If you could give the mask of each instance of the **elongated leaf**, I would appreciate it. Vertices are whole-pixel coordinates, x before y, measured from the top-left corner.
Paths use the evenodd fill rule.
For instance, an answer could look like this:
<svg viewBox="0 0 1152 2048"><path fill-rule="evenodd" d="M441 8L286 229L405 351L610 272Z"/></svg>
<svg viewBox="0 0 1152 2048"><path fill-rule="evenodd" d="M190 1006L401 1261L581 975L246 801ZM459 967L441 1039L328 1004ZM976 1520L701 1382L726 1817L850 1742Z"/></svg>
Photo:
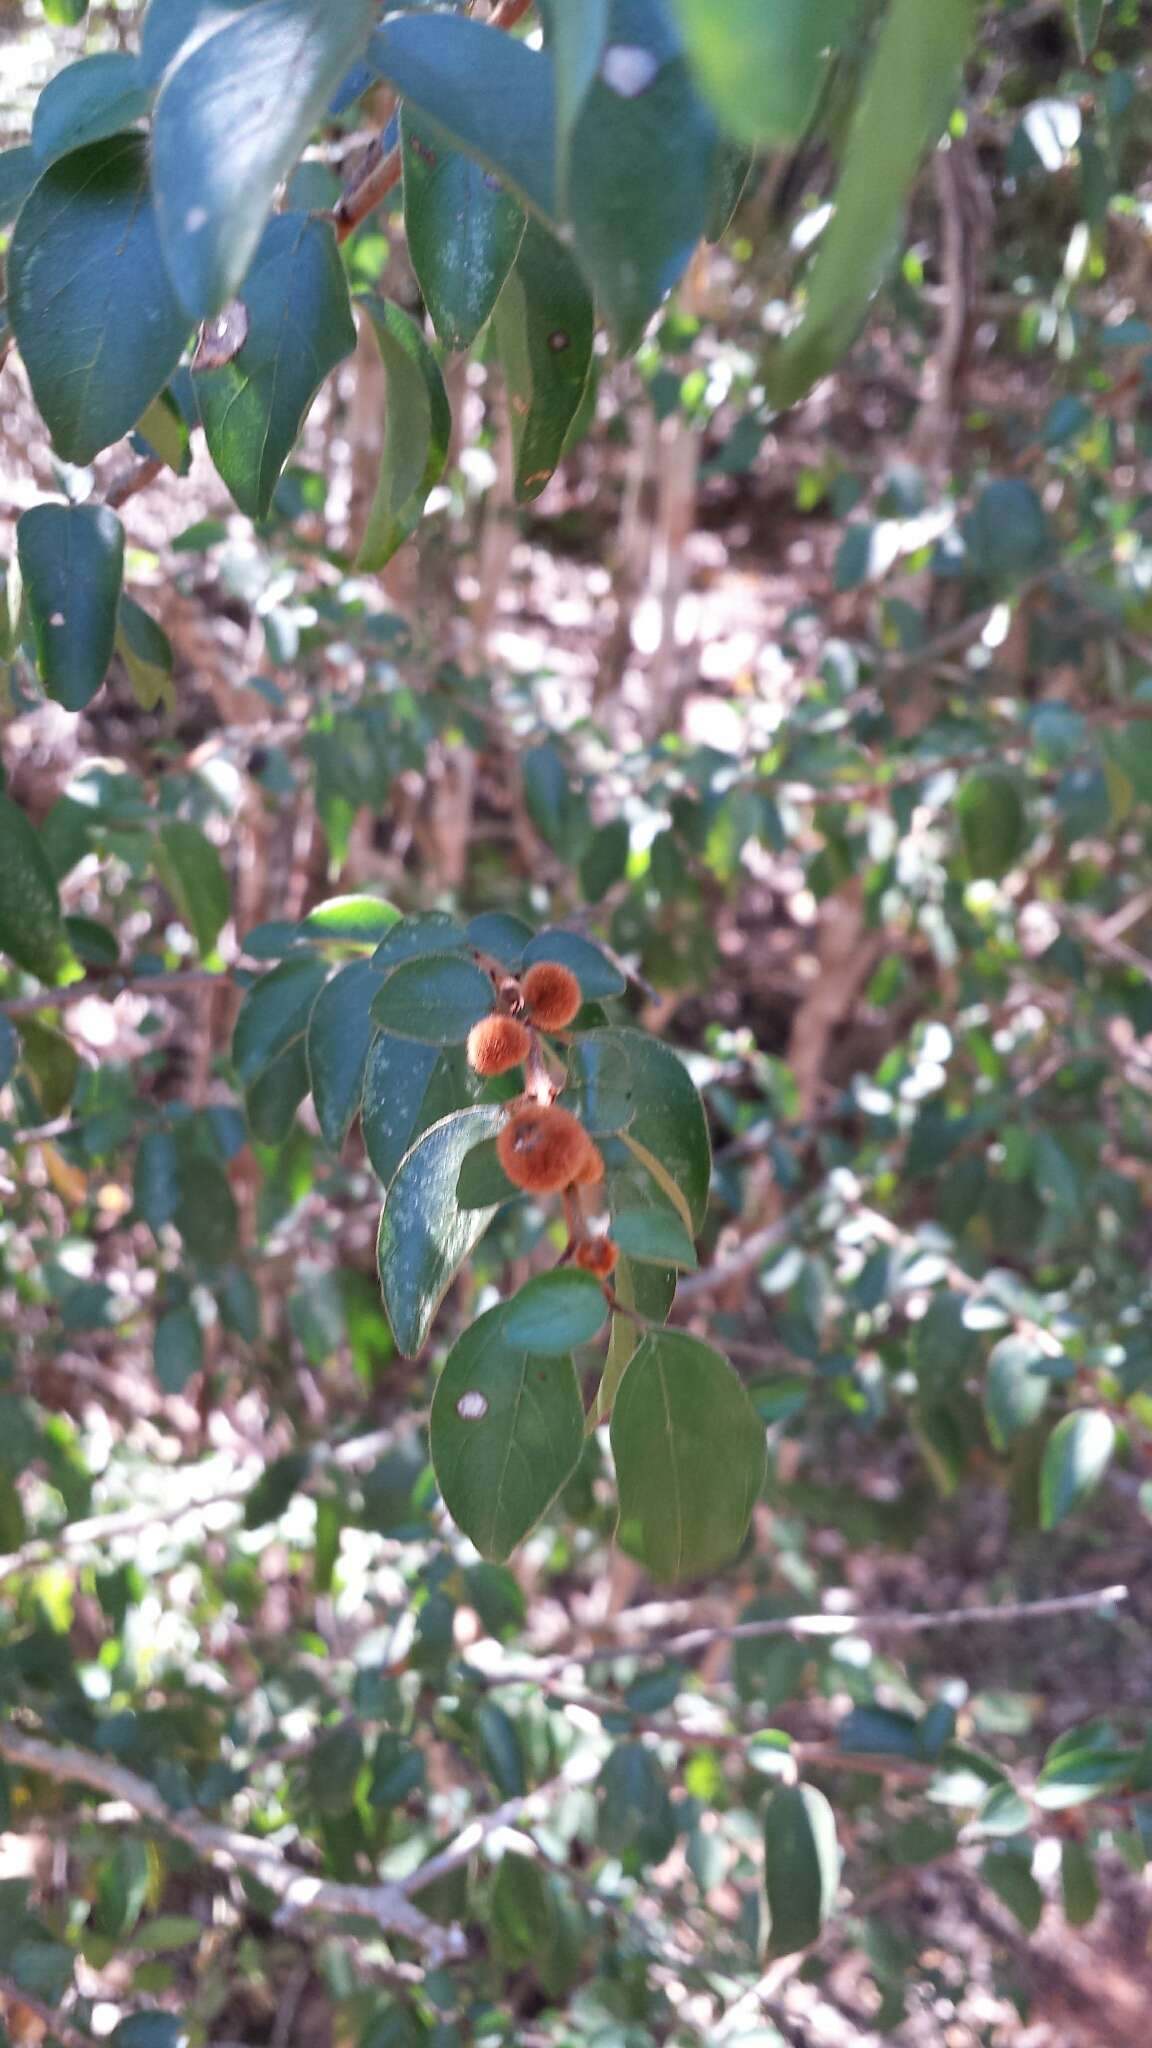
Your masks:
<svg viewBox="0 0 1152 2048"><path fill-rule="evenodd" d="M626 1034L607 1029L581 1034L573 1046L569 1069L569 1093L565 1098L592 1136L600 1136L620 1132L630 1124L635 1113L635 1092Z"/></svg>
<svg viewBox="0 0 1152 2048"><path fill-rule="evenodd" d="M417 327L395 304L370 297L360 302L371 321L383 362L387 390L385 431L376 493L357 564L372 571L383 567L416 528L429 493L444 469L451 431L451 414L439 368Z"/></svg>
<svg viewBox="0 0 1152 2048"><path fill-rule="evenodd" d="M1097 1410L1078 1410L1064 1417L1053 1431L1045 1447L1040 1480L1040 1515L1042 1528L1049 1531L1083 1504L1096 1490L1110 1462L1115 1445L1115 1425L1105 1412Z"/></svg>
<svg viewBox="0 0 1152 2048"><path fill-rule="evenodd" d="M191 461L189 428L169 389L150 403L137 421L136 436L177 475L186 475Z"/></svg>
<svg viewBox="0 0 1152 2048"><path fill-rule="evenodd" d="M659 1209L616 1209L612 1219L612 1236L619 1248L633 1259L648 1263L692 1269L697 1265L696 1250L677 1216Z"/></svg>
<svg viewBox="0 0 1152 2048"><path fill-rule="evenodd" d="M162 241L169 271L187 313L200 321L214 316L236 295L255 253L278 185L291 169L344 75L363 50L377 10L370 0L261 0L225 14L190 9L186 38L169 58L156 104L153 126L153 175Z"/></svg>
<svg viewBox="0 0 1152 2048"><path fill-rule="evenodd" d="M128 133L67 155L45 172L20 213L8 258L9 314L36 401L61 456L82 465L130 430L169 379L183 350L189 328L163 264L155 214L149 196L147 149L143 137Z"/></svg>
<svg viewBox="0 0 1152 2048"><path fill-rule="evenodd" d="M1071 1926L1081 1927L1092 1921L1101 1900L1094 1858L1082 1842L1069 1837L1061 1844L1061 1878L1062 1898L1065 1917Z"/></svg>
<svg viewBox="0 0 1152 2048"><path fill-rule="evenodd" d="M662 1862L672 1848L677 1832L676 1811L670 1799L665 1773L655 1752L638 1741L619 1743L606 1760L598 1784L598 1811L597 1834L599 1844L611 1854L633 1858L643 1866Z"/></svg>
<svg viewBox="0 0 1152 2048"><path fill-rule="evenodd" d="M839 1882L840 1858L834 1813L825 1796L809 1785L781 1787L770 1799L765 1816L765 1880L770 1918L770 1953L776 1957L795 1953L815 1942L832 1910Z"/></svg>
<svg viewBox="0 0 1152 2048"><path fill-rule="evenodd" d="M403 962L390 973L378 989L371 1011L377 1025L392 1035L437 1045L463 1044L473 1026L493 1009L493 988L489 977L468 957L457 954L441 954Z"/></svg>
<svg viewBox="0 0 1152 2048"><path fill-rule="evenodd" d="M399 1350L412 1357L422 1349L440 1302L461 1264L479 1241L492 1218L493 1210L461 1210L455 1192L463 1160L475 1144L495 1136L504 1116L500 1107L477 1106L446 1118L425 1132L400 1164L386 1196L378 1236L378 1264L385 1305Z"/></svg>
<svg viewBox="0 0 1152 2048"><path fill-rule="evenodd" d="M303 212L277 215L266 227L243 290L249 328L243 345L231 362L193 377L198 406L212 460L240 509L255 519L267 516L279 478L321 383L354 348L356 339L345 275L331 225Z"/></svg>
<svg viewBox="0 0 1152 2048"><path fill-rule="evenodd" d="M72 957L63 926L56 885L38 835L20 807L9 797L0 793L0 952L40 980L53 983Z"/></svg>
<svg viewBox="0 0 1152 2048"><path fill-rule="evenodd" d="M1028 842L1028 820L1020 781L1009 768L991 767L974 771L965 780L957 794L955 806L966 859L973 877L1001 879L1017 862Z"/></svg>
<svg viewBox="0 0 1152 2048"><path fill-rule="evenodd" d="M463 926L448 913L430 912L401 918L386 934L377 947L373 957L375 964L383 972L407 960L454 951L467 951L468 940Z"/></svg>
<svg viewBox="0 0 1152 2048"><path fill-rule="evenodd" d="M164 702L169 709L174 708L175 697L172 684L173 652L168 638L156 621L126 593L122 593L119 603L115 646L127 672L136 700L143 710L150 710Z"/></svg>
<svg viewBox="0 0 1152 2048"><path fill-rule="evenodd" d="M164 1393L175 1394L182 1392L188 1381L203 1366L203 1335L198 1318L190 1304L166 1312L157 1320L154 1341L154 1361L157 1381Z"/></svg>
<svg viewBox="0 0 1152 2048"><path fill-rule="evenodd" d="M622 1030L613 1035L625 1045L631 1070L634 1113L625 1133L625 1140L634 1140L658 1160L681 1193L689 1212L692 1234L699 1231L706 1213L711 1174L711 1153L707 1123L700 1098L682 1062L671 1048L641 1031Z"/></svg>
<svg viewBox="0 0 1152 2048"><path fill-rule="evenodd" d="M160 829L158 862L163 878L193 933L202 956L211 954L231 908L229 884L219 853L198 827L185 821L176 819L165 822Z"/></svg>
<svg viewBox="0 0 1152 2048"><path fill-rule="evenodd" d="M603 1326L608 1312L602 1288L592 1275L577 1268L568 1267L541 1274L528 1281L505 1307L503 1327L507 1341L546 1356L567 1352L591 1340Z"/></svg>
<svg viewBox="0 0 1152 2048"><path fill-rule="evenodd" d="M368 58L377 74L390 82L445 146L461 148L495 174L546 220L556 216L553 74L550 58L500 31L462 17L431 14L400 14L386 21L370 39Z"/></svg>
<svg viewBox="0 0 1152 2048"><path fill-rule="evenodd" d="M379 986L379 975L369 961L355 961L341 969L321 991L310 1012L307 1035L307 1059L314 1105L323 1138L332 1151L338 1151L360 1106L369 1051L376 1030L371 1017L371 998Z"/></svg>
<svg viewBox="0 0 1152 2048"><path fill-rule="evenodd" d="M1076 37L1081 58L1086 59L1092 54L1100 35L1107 0L1066 0Z"/></svg>
<svg viewBox="0 0 1152 2048"><path fill-rule="evenodd" d="M535 220L528 221L516 261L496 307L494 330L497 351L508 385L517 500L524 503L538 496L554 473L574 421L580 409L592 363L595 320L592 300L579 270L559 241Z"/></svg>
<svg viewBox="0 0 1152 2048"><path fill-rule="evenodd" d="M17 527L17 544L27 614L32 631L38 669L47 693L71 712L81 712L101 686L111 660L115 639L123 567L124 533L118 517L105 507L41 504L23 514Z"/></svg>
<svg viewBox="0 0 1152 2048"><path fill-rule="evenodd" d="M485 1556L502 1562L527 1534L575 1468L583 1447L583 1411L572 1358L564 1355L534 1356L507 1336L505 1307L499 1306L479 1318L454 1347L437 1384L431 1411L430 1449L438 1484L451 1516Z"/></svg>
<svg viewBox="0 0 1152 2048"><path fill-rule="evenodd" d="M726 1360L700 1340L679 1332L661 1331L645 1336L627 1369L615 1403L610 1431L620 1498L619 1542L662 1580L701 1574L728 1560L742 1544L765 1468L765 1431L740 1381Z"/></svg>
<svg viewBox="0 0 1152 2048"><path fill-rule="evenodd" d="M314 907L298 927L301 938L346 946L376 946L400 920L396 908L384 899L368 895L334 897Z"/></svg>
<svg viewBox="0 0 1152 2048"><path fill-rule="evenodd" d="M985 1411L990 1436L995 1446L1002 1450L1041 1414L1051 1392L1051 1381L1041 1371L1047 1360L1027 1338L1009 1335L996 1345L989 1359L985 1387Z"/></svg>
<svg viewBox="0 0 1152 2048"><path fill-rule="evenodd" d="M433 327L446 348L468 348L490 315L518 250L524 230L524 215L491 173L462 153L443 146L411 108L401 114L405 216L408 251Z"/></svg>
<svg viewBox="0 0 1152 2048"><path fill-rule="evenodd" d="M237 1017L232 1050L233 1062L241 1082L247 1087L298 1041L302 1047L310 1010L326 980L327 966L310 952L290 954L278 967L260 978L249 991Z"/></svg>
<svg viewBox="0 0 1152 2048"><path fill-rule="evenodd" d="M124 131L147 113L151 96L135 58L125 52L110 51L82 58L55 75L42 91L33 116L31 147L41 167L60 155Z"/></svg>
<svg viewBox="0 0 1152 2048"><path fill-rule="evenodd" d="M51 24L61 26L74 26L83 21L88 9L88 0L43 0L44 15Z"/></svg>
<svg viewBox="0 0 1152 2048"><path fill-rule="evenodd" d="M556 180L561 209L565 203L568 185L570 146L575 124L597 73L608 34L609 20L609 0L549 0L546 10L555 83Z"/></svg>
<svg viewBox="0 0 1152 2048"><path fill-rule="evenodd" d="M975 30L974 0L890 0L881 25L875 53L852 123L832 221L821 238L809 280L806 306L799 326L767 363L769 399L778 406L792 404L833 368L852 341L897 247L910 188L922 155L936 140L952 106L962 64Z"/></svg>
<svg viewBox="0 0 1152 2048"><path fill-rule="evenodd" d="M857 0L752 0L670 0L681 25L693 69L726 130L746 143L775 148L798 140L806 130L822 83L829 50L835 46L860 9Z"/></svg>
<svg viewBox="0 0 1152 2048"><path fill-rule="evenodd" d="M30 145L23 144L0 152L0 226L6 226L14 219L40 174L41 167Z"/></svg>
<svg viewBox="0 0 1152 2048"><path fill-rule="evenodd" d="M610 0L607 38L596 76L585 98L572 136L568 206L578 256L623 350L637 346L649 318L682 275L706 228L717 137L715 118L698 93L662 0Z"/></svg>
<svg viewBox="0 0 1152 2048"><path fill-rule="evenodd" d="M365 1146L374 1171L386 1186L418 1136L448 1110L436 1102L443 1079L446 1057L439 1047L399 1039L381 1031L372 1044L366 1065L361 1112Z"/></svg>

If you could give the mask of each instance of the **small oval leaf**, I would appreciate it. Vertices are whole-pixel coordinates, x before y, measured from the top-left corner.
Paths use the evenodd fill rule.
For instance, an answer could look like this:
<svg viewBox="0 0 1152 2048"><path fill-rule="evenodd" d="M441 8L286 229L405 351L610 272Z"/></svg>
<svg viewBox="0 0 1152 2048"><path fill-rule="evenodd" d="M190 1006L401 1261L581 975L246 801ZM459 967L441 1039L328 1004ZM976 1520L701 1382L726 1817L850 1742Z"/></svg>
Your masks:
<svg viewBox="0 0 1152 2048"><path fill-rule="evenodd" d="M491 980L470 958L457 954L442 954L404 961L389 974L374 998L372 1013L378 1026L394 1035L436 1045L462 1044L474 1024L490 1012L494 1001Z"/></svg>
<svg viewBox="0 0 1152 2048"><path fill-rule="evenodd" d="M505 1307L503 1328L507 1341L546 1356L567 1352L591 1340L604 1325L608 1311L601 1285L592 1275L578 1268L562 1268L533 1277Z"/></svg>
<svg viewBox="0 0 1152 2048"><path fill-rule="evenodd" d="M790 1955L806 1948L818 1938L832 1910L839 1882L840 1857L834 1812L824 1795L809 1785L782 1786L769 1801L765 1817L765 1883L771 1923L769 1947L772 1956Z"/></svg>

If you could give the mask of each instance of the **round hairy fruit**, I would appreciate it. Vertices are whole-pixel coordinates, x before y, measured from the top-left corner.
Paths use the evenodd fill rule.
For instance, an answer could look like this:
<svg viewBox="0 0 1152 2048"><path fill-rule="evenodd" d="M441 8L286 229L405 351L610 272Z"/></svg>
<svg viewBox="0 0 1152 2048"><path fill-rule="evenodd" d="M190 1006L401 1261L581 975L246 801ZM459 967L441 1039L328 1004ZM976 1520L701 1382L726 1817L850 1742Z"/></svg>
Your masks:
<svg viewBox="0 0 1152 2048"><path fill-rule="evenodd" d="M596 1184L603 1179L605 1170L603 1157L598 1146L589 1137L585 1159L573 1178L573 1185L579 1186Z"/></svg>
<svg viewBox="0 0 1152 2048"><path fill-rule="evenodd" d="M467 1059L475 1072L485 1078L501 1075L523 1063L531 1049L532 1039L529 1029L517 1019L494 1012L476 1024L469 1034L467 1045Z"/></svg>
<svg viewBox="0 0 1152 2048"><path fill-rule="evenodd" d="M586 1165L589 1151L595 1149L579 1121L567 1111L554 1105L527 1104L514 1112L497 1137L497 1155L504 1172L516 1186L537 1194L556 1193L568 1188Z"/></svg>
<svg viewBox="0 0 1152 2048"><path fill-rule="evenodd" d="M582 1005L582 995L579 982L571 970L557 962L541 961L531 965L521 980L522 995L533 1023L545 1031L563 1030L574 1019Z"/></svg>
<svg viewBox="0 0 1152 2048"><path fill-rule="evenodd" d="M609 1237L603 1236L584 1241L575 1247L574 1260L577 1265L599 1278L607 1279L615 1269L619 1258L618 1248Z"/></svg>

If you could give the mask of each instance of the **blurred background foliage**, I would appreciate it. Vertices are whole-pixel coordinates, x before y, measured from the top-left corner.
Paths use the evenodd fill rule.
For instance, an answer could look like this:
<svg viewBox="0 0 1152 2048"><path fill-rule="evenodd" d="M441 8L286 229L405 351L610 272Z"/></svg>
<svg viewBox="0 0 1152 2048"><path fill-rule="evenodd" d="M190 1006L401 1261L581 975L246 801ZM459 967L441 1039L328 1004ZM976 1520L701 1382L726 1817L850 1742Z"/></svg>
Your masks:
<svg viewBox="0 0 1152 2048"><path fill-rule="evenodd" d="M1142 0L989 6L962 107L915 189L906 238L852 355L790 413L774 409L762 373L834 185L826 136L757 162L723 238L705 248L631 360L600 346L580 432L543 498L516 508L508 401L486 349L446 359L454 441L419 536L376 578L350 567L381 451L382 372L369 340L327 385L265 520L237 515L200 449L126 508L128 587L163 633L126 646L80 720L44 700L25 651L10 648L2 731L7 793L38 825L86 980L51 1000L13 965L0 993L0 1821L0 1986L10 2042L113 2040L117 2048L693 2043L1120 2044L1147 2040L1152 1793L1147 1626L1152 985L1152 359L1147 5ZM425 1452L428 1378L459 1326L547 1252L548 1218L523 1206L497 1220L416 1366L396 1359L374 1277L378 1192L358 1136L334 1159L306 1110L276 1148L249 1141L229 1051L239 993L318 900L360 890L413 910L511 911L598 935L633 971L624 1011L680 1049L707 1103L717 1164L699 1271L681 1287L677 1320L729 1350L769 1429L769 1480L739 1566L670 1600L611 1550L612 1496L602 1439L511 1568L480 1563L439 1506ZM10 0L1 9L5 145L24 140L36 93L65 56L134 44L137 7ZM2 541L43 490L92 488L50 454L14 356L4 368ZM396 194L345 245L350 275L421 313ZM297 205L333 206L364 110L335 118L293 177ZM307 1884L405 1886L445 1935L441 1955L347 1892L310 1902ZM1065 1613L919 1628L916 1617L1084 1597ZM797 1775L832 1801L839 1850L787 1802ZM794 1910L803 1936L765 1974L765 1860L777 1951ZM83 1756L44 1767L44 1737Z"/></svg>

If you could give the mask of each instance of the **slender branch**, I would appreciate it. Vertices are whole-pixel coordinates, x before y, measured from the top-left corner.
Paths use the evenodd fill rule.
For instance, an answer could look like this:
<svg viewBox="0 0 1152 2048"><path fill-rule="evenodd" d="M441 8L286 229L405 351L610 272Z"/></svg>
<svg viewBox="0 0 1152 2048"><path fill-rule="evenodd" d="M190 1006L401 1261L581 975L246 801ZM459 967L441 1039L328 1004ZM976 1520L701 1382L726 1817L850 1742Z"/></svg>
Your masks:
<svg viewBox="0 0 1152 2048"><path fill-rule="evenodd" d="M165 466L160 458L149 458L143 460L130 469L113 478L104 494L104 503L111 508L118 508L139 492L145 489L161 475Z"/></svg>
<svg viewBox="0 0 1152 2048"><path fill-rule="evenodd" d="M226 1870L247 1872L277 1898L284 1921L303 1915L352 1916L372 1920L384 1931L416 1944L434 1964L462 1956L465 1939L458 1928L440 1926L411 1904L409 1893L418 1888L411 1878L400 1884L355 1885L326 1880L290 1863L281 1850L263 1841L209 1821L184 1809L172 1812L154 1785L129 1769L76 1747L57 1745L23 1733L8 1725L0 1725L0 1755L11 1765L61 1784L73 1783L134 1808L141 1818L185 1843L203 1861Z"/></svg>
<svg viewBox="0 0 1152 2048"><path fill-rule="evenodd" d="M205 970L185 970L154 974L135 974L130 968L72 983L65 986L45 989L36 994L0 1000L0 1013L9 1016L32 1015L44 1010L61 1010L90 997L96 997L109 1001L130 989L143 993L171 994L227 985L230 976Z"/></svg>
<svg viewBox="0 0 1152 2048"><path fill-rule="evenodd" d="M379 144L340 199L332 216L338 241L344 243L360 224L401 180L403 166L401 146L398 142L387 153L382 153Z"/></svg>

